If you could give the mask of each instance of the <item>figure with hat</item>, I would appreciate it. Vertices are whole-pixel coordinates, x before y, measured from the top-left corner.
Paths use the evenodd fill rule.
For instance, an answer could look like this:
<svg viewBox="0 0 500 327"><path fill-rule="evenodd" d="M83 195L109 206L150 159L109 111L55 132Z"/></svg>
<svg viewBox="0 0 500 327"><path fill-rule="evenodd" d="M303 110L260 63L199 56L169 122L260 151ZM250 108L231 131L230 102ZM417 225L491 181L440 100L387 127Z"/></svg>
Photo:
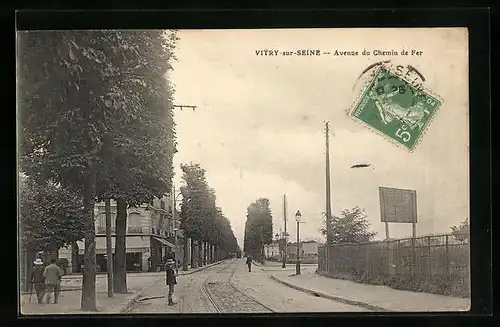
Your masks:
<svg viewBox="0 0 500 327"><path fill-rule="evenodd" d="M251 255L248 255L246 261L246 263L248 267L248 271L251 272L252 260L252 259Z"/></svg>
<svg viewBox="0 0 500 327"><path fill-rule="evenodd" d="M42 260L39 258L34 261L34 267L33 267L30 275L30 279L31 287L33 287L34 286L37 298L39 304L43 304L43 298L45 291L45 278L43 274L45 269Z"/></svg>
<svg viewBox="0 0 500 327"><path fill-rule="evenodd" d="M173 302L174 286L176 283L177 285L176 278L176 274L174 270L175 261L173 259L169 258L166 263L166 285L168 285L168 305L171 306L177 304Z"/></svg>

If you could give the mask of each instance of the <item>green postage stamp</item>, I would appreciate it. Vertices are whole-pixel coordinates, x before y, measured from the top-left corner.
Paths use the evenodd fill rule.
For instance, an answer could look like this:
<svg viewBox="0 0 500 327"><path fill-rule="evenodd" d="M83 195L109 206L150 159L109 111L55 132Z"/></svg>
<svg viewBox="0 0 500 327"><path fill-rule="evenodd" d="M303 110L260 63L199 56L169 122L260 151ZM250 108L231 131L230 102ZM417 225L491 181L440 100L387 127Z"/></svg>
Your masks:
<svg viewBox="0 0 500 327"><path fill-rule="evenodd" d="M437 97L422 89L422 87L413 85L402 78L385 67L379 67L375 72L373 77L350 113L351 117L368 126L369 128L385 135L398 144L412 152L423 134L427 126L436 113L442 103Z"/></svg>

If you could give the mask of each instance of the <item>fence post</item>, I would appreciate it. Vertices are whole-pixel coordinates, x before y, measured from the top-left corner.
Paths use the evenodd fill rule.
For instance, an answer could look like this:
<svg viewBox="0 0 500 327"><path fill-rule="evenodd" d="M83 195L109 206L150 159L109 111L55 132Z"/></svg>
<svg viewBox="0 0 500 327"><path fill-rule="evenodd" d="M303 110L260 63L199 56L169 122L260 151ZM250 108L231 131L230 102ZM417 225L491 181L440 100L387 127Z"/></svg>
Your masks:
<svg viewBox="0 0 500 327"><path fill-rule="evenodd" d="M388 274L391 278L392 277L395 275L394 266L394 255L392 247L391 249L391 244L392 242L388 239L386 239L386 250L387 254L386 256L387 260Z"/></svg>
<svg viewBox="0 0 500 327"><path fill-rule="evenodd" d="M449 235L446 235L445 240L445 280L448 281L449 279Z"/></svg>
<svg viewBox="0 0 500 327"><path fill-rule="evenodd" d="M331 246L329 243L327 246L327 272L330 273L331 271L331 250L330 252L331 248Z"/></svg>
<svg viewBox="0 0 500 327"><path fill-rule="evenodd" d="M400 264L401 260L400 255L400 240L398 239L396 243L396 275L399 275L401 273L400 268Z"/></svg>
<svg viewBox="0 0 500 327"><path fill-rule="evenodd" d="M329 247L327 243L325 246L325 270L328 274L329 271Z"/></svg>
<svg viewBox="0 0 500 327"><path fill-rule="evenodd" d="M416 275L416 238L412 237L411 240L411 250L412 256L411 254L412 260L412 276L415 277Z"/></svg>
<svg viewBox="0 0 500 327"><path fill-rule="evenodd" d="M429 236L428 235L427 240L428 256L427 260L429 276L429 280L432 280L432 267L431 250L431 237Z"/></svg>
<svg viewBox="0 0 500 327"><path fill-rule="evenodd" d="M320 247L318 247L318 270L321 271L322 269L323 263L322 265L323 259L323 249Z"/></svg>

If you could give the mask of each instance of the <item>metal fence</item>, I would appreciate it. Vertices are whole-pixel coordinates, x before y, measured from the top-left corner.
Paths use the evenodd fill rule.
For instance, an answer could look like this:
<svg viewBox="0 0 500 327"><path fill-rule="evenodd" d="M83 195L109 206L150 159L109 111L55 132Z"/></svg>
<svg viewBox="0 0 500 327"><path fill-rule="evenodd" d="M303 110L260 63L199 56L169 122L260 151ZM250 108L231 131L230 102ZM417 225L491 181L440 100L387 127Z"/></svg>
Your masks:
<svg viewBox="0 0 500 327"><path fill-rule="evenodd" d="M469 296L469 249L468 238L447 234L414 238L398 239L358 244L337 244L328 246L324 245L318 248L318 272L330 275L337 278L343 278L362 282L387 285L400 289L429 292L448 295Z"/></svg>

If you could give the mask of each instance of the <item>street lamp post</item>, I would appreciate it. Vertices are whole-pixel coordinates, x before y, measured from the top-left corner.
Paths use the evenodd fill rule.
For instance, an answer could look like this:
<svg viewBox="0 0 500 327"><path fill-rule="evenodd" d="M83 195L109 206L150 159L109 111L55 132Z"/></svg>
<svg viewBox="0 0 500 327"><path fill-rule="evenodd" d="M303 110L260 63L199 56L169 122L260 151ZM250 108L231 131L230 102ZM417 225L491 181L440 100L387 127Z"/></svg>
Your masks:
<svg viewBox="0 0 500 327"><path fill-rule="evenodd" d="M178 251L177 237L177 233L179 229L176 225L177 225L176 208L176 204L178 200L178 197L182 195L182 193L175 194L175 190L176 191L174 187L172 187L173 203L172 214L173 218L174 228L173 229L175 234L174 237L174 251L176 255ZM182 261L183 267L183 271L187 271L188 270L187 261L187 255L186 251L187 247L187 240L185 232L184 234L184 243L183 263Z"/></svg>
<svg viewBox="0 0 500 327"><path fill-rule="evenodd" d="M279 238L279 233L277 233L275 234L276 242L276 243L278 247L278 252L277 254L279 259L280 253Z"/></svg>
<svg viewBox="0 0 500 327"><path fill-rule="evenodd" d="M299 209L295 215L295 216L297 224L297 249L296 268L296 275L300 275L301 274L300 269L300 226L299 228L300 224L301 214Z"/></svg>
<svg viewBox="0 0 500 327"><path fill-rule="evenodd" d="M177 252L177 233L179 229L175 227L174 227L173 232L174 230L174 257L176 257L175 268L176 266L176 272L178 275L178 268L177 260L178 260L176 256ZM175 220L174 222L174 226L175 226Z"/></svg>

